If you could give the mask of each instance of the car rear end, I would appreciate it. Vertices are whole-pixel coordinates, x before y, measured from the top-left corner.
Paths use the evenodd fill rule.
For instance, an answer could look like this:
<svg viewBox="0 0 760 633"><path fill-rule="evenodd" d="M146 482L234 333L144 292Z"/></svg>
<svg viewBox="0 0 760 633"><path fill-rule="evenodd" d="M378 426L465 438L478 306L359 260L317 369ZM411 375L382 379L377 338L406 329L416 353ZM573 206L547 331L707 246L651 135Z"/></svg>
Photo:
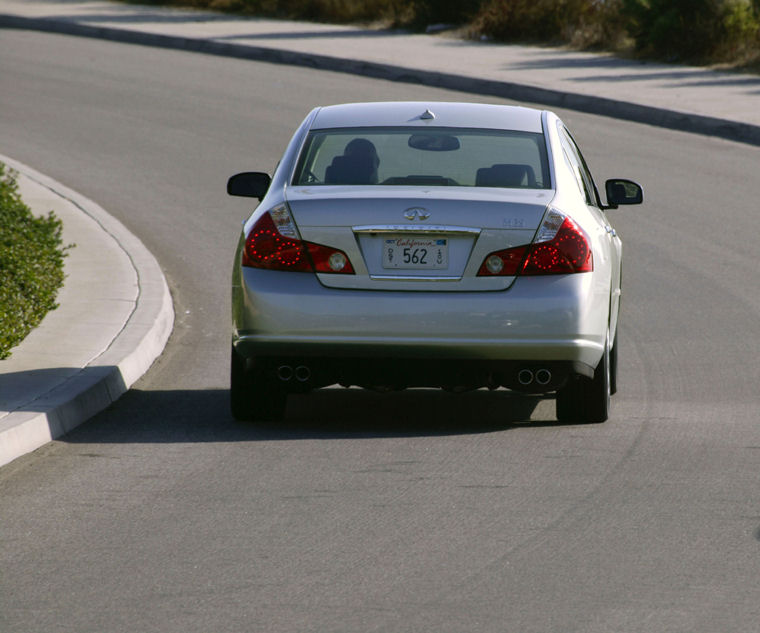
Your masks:
<svg viewBox="0 0 760 633"><path fill-rule="evenodd" d="M533 394L559 390L574 375L592 376L604 348L609 287L595 275L591 237L574 218L554 206L553 168L540 112L482 106L461 113L461 104L439 104L434 111L412 103L390 109L331 109L323 116L312 114L290 163L282 163L263 202L245 225L237 253L233 282L234 352L287 391L300 391L335 383L394 389L421 385L457 389L504 386ZM353 140L369 141L377 155L366 160L349 152Z"/></svg>

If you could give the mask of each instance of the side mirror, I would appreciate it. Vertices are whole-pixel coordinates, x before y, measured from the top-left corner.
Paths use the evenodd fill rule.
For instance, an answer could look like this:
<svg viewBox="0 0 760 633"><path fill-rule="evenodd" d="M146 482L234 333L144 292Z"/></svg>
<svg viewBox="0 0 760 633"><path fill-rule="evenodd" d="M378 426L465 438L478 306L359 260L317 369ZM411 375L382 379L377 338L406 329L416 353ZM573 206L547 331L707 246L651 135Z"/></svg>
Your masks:
<svg viewBox="0 0 760 633"><path fill-rule="evenodd" d="M230 177L227 184L227 193L232 196L253 197L262 200L267 192L271 182L271 178L268 174L261 172L243 172Z"/></svg>
<svg viewBox="0 0 760 633"><path fill-rule="evenodd" d="M616 208L620 205L626 205L641 204L643 201L643 190L640 185L632 181L625 179L612 179L606 181L605 186L607 201L607 208Z"/></svg>

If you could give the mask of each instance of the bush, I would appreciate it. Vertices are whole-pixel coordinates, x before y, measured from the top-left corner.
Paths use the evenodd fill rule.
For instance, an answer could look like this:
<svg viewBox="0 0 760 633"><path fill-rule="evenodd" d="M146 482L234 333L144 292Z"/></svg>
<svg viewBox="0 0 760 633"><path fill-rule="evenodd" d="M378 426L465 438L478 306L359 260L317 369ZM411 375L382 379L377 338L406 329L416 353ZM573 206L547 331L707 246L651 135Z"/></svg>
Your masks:
<svg viewBox="0 0 760 633"><path fill-rule="evenodd" d="M482 7L479 15L474 22L475 31L497 40L562 44L570 44L581 47L616 47L618 42L624 38L624 25L620 19L620 0L489 0Z"/></svg>
<svg viewBox="0 0 760 633"><path fill-rule="evenodd" d="M142 4L188 6L241 14L336 23L365 22L374 22L379 21L391 24L423 28L429 24L440 23L462 24L472 20L484 0L140 0Z"/></svg>
<svg viewBox="0 0 760 633"><path fill-rule="evenodd" d="M410 14L409 2L404 0L365 0L360 2L356 0L139 0L144 4L186 6L209 9L219 11L249 15L339 23L364 22L383 20L394 22Z"/></svg>
<svg viewBox="0 0 760 633"><path fill-rule="evenodd" d="M414 0L411 4L410 24L419 28L434 24L461 24L468 23L477 16L485 0Z"/></svg>
<svg viewBox="0 0 760 633"><path fill-rule="evenodd" d="M622 12L627 20L627 29L634 40L637 51L642 55L673 61L682 61L702 63L736 60L756 48L759 42L758 33L760 29L760 2L747 0L623 0Z"/></svg>
<svg viewBox="0 0 760 633"><path fill-rule="evenodd" d="M368 0L361 2L350 0L246 0L247 4L262 5L258 12L273 15L278 15L289 18L342 23L356 21L370 21L378 19L385 15L395 15L396 11L400 9L402 3L396 0Z"/></svg>
<svg viewBox="0 0 760 633"><path fill-rule="evenodd" d="M364 22L380 22L422 30L430 24L467 24L472 37L486 36L499 41L549 44L569 44L577 48L594 48L629 53L660 60L703 63L729 62L743 64L760 59L760 0L339 0L139 0L143 3L191 6L255 15L339 23Z"/></svg>
<svg viewBox="0 0 760 633"><path fill-rule="evenodd" d="M51 212L45 217L35 217L19 197L14 172L7 173L4 165L0 162L0 359L7 358L12 347L18 344L42 319L47 312L57 307L55 299L58 290L63 284L63 260L65 253L61 238L62 222Z"/></svg>

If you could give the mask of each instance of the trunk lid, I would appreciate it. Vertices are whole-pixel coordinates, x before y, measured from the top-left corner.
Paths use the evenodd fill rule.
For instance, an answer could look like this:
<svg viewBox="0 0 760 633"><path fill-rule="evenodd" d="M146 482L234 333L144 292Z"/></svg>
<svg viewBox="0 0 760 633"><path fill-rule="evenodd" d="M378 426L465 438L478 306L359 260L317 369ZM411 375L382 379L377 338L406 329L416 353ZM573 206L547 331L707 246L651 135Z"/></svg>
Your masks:
<svg viewBox="0 0 760 633"><path fill-rule="evenodd" d="M477 277L477 271L487 255L491 252L531 242L553 195L552 190L514 190L461 187L440 188L371 186L347 187L292 187L287 190L287 201L302 239L342 249L353 264L356 275L319 274L320 282L329 287L375 290L457 291L502 290L511 285L514 277Z"/></svg>

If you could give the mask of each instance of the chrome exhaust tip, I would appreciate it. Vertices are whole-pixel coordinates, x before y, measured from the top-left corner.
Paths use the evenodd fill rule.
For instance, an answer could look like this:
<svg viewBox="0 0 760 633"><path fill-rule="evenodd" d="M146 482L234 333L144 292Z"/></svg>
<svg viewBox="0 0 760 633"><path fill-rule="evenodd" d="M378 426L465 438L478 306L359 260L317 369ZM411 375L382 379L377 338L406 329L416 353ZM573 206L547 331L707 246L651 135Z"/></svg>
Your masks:
<svg viewBox="0 0 760 633"><path fill-rule="evenodd" d="M304 365L301 365L295 368L295 375L296 379L300 382L304 382L308 381L311 377L311 372L310 368Z"/></svg>
<svg viewBox="0 0 760 633"><path fill-rule="evenodd" d="M540 369L535 372L535 379L538 384L544 386L550 383L552 378L552 374L550 370L543 368Z"/></svg>
<svg viewBox="0 0 760 633"><path fill-rule="evenodd" d="M294 374L293 368L288 365L282 365L277 368L277 375L278 379L284 382L290 381Z"/></svg>
<svg viewBox="0 0 760 633"><path fill-rule="evenodd" d="M528 369L522 369L517 373L518 382L523 386L527 386L531 384L534 379L534 375L532 371Z"/></svg>

